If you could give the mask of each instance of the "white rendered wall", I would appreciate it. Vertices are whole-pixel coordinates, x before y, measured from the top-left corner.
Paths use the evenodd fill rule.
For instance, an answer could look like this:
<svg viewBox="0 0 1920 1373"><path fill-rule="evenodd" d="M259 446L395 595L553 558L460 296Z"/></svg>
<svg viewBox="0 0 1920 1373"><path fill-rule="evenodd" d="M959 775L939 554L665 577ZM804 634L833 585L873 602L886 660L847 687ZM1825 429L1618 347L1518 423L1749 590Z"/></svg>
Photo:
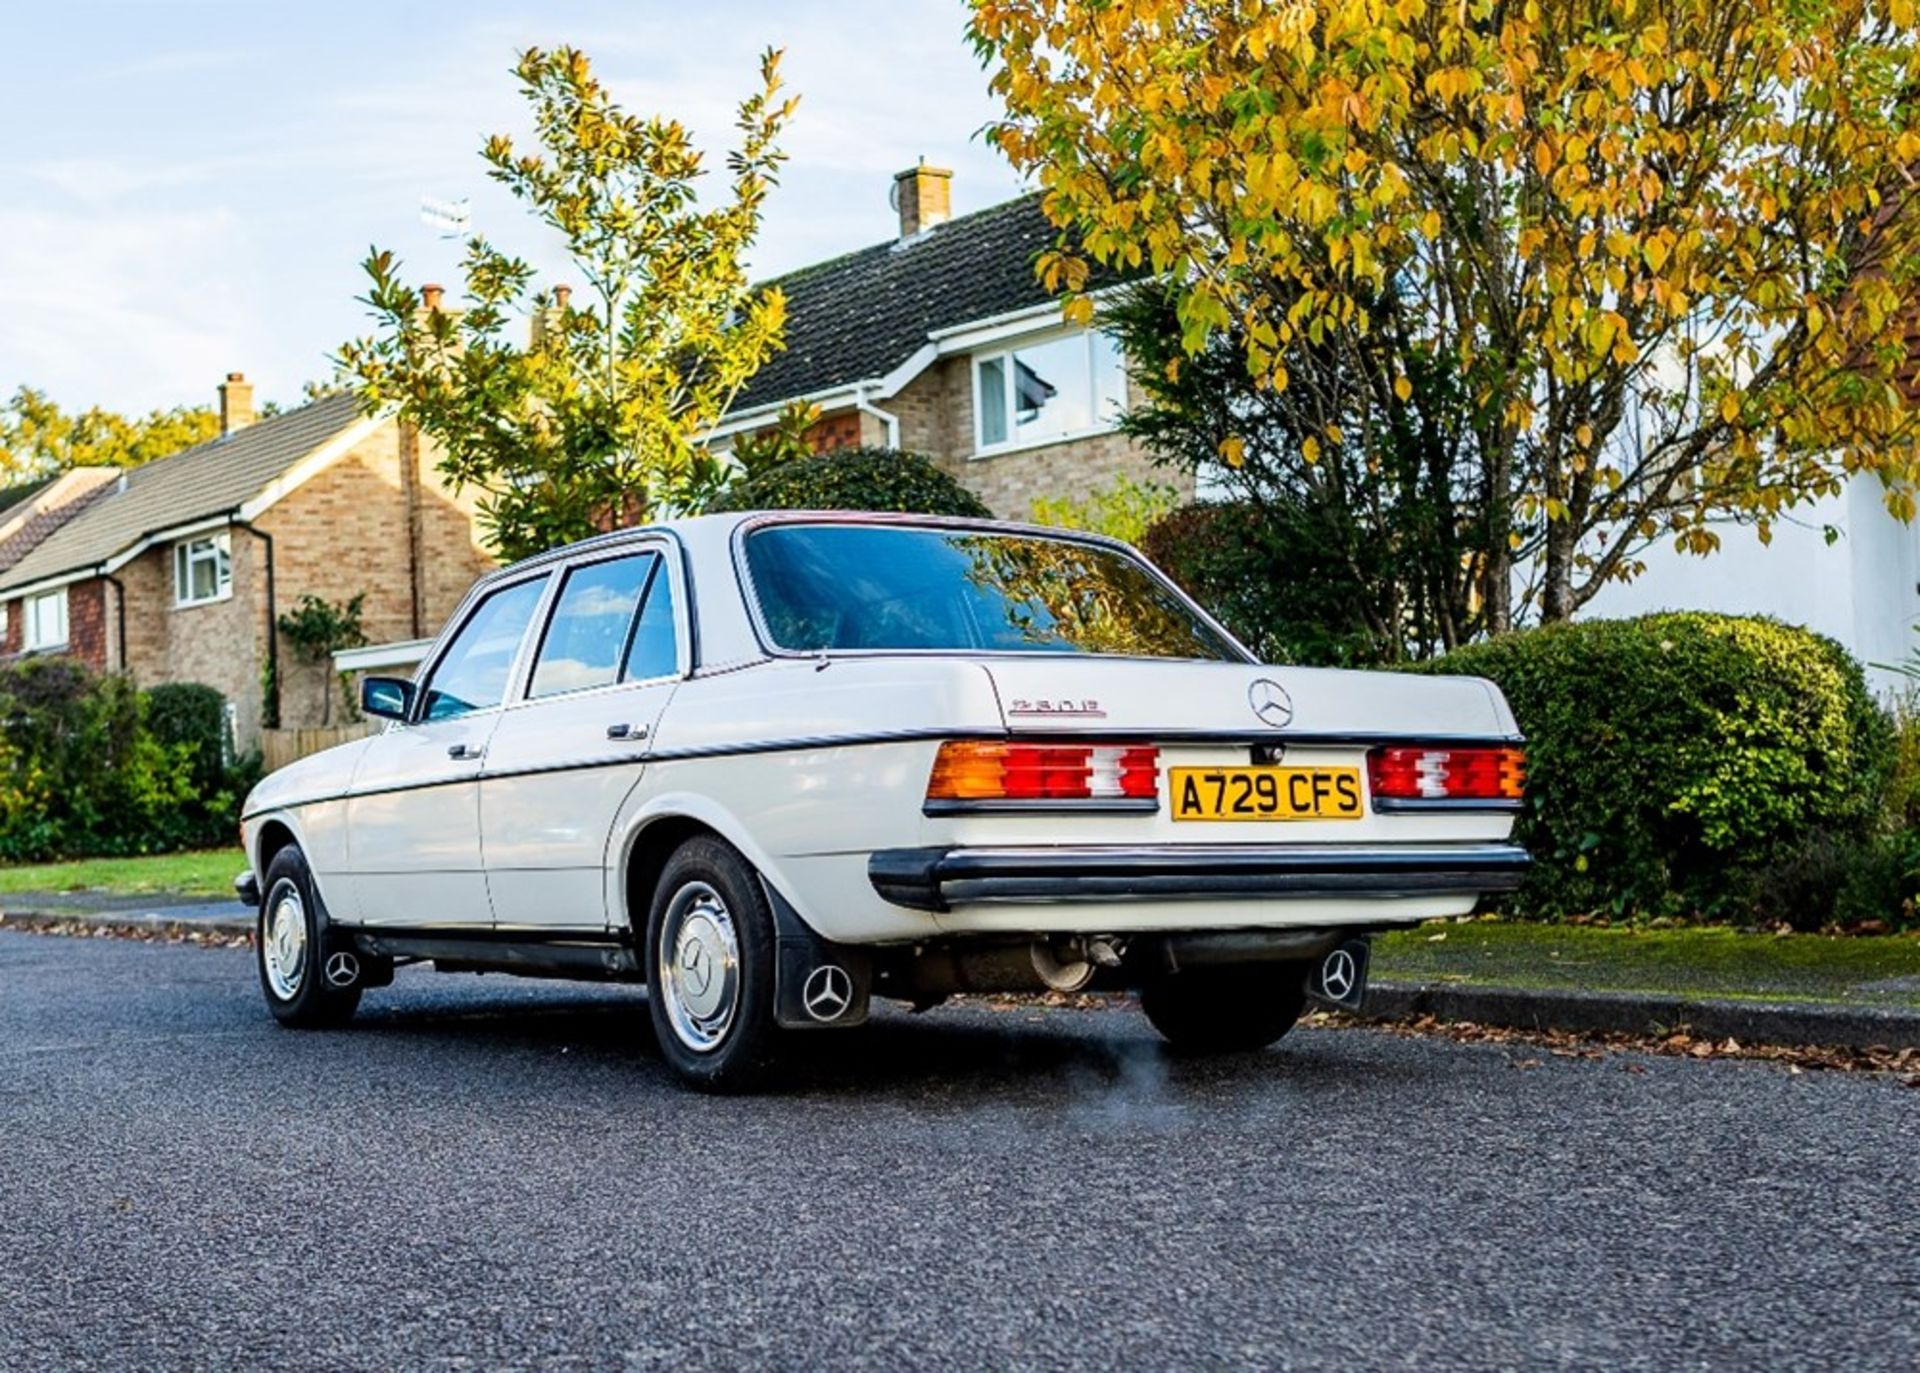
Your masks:
<svg viewBox="0 0 1920 1373"><path fill-rule="evenodd" d="M1920 528L1903 525L1885 512L1878 480L1869 478L1853 481L1845 493L1796 510L1787 521L1775 526L1772 543L1764 546L1751 528L1722 528L1722 550L1703 559L1680 553L1663 543L1644 554L1648 570L1634 582L1608 586L1581 611L1581 618L1622 617L1664 609L1700 609L1726 613L1769 615L1837 639L1865 663L1897 661L1920 644L1913 628L1920 620ZM1872 672L1877 687L1891 691L1899 682L1891 673ZM1842 536L1829 546L1823 530L1831 524Z"/></svg>

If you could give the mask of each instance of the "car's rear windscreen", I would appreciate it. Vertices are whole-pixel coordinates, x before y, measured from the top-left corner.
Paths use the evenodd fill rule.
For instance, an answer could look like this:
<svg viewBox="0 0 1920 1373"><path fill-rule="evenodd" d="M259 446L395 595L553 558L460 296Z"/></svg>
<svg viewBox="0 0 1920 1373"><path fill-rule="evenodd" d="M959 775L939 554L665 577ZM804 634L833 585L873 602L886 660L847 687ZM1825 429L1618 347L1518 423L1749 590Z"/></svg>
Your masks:
<svg viewBox="0 0 1920 1373"><path fill-rule="evenodd" d="M752 531L745 540L745 560L766 629L776 646L787 651L877 650L1075 653L1241 662L1246 658L1140 561L1114 549L1076 540L957 528L839 524L779 524Z"/></svg>

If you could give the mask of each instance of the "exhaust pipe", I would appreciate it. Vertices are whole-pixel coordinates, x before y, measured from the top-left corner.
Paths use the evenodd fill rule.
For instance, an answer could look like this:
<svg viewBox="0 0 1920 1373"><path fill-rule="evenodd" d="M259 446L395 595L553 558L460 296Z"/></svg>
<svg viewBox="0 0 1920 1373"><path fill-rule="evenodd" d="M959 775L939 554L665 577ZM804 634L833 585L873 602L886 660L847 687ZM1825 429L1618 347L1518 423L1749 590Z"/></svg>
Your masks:
<svg viewBox="0 0 1920 1373"><path fill-rule="evenodd" d="M978 945L954 945L928 949L897 969L898 985L913 998L930 1002L955 994L1046 991L1073 993L1086 989L1100 970L1120 967L1125 942L1111 937L1076 937Z"/></svg>
<svg viewBox="0 0 1920 1373"><path fill-rule="evenodd" d="M1058 949L1045 943L1037 941L1030 946L1030 959L1035 972L1047 988L1060 993L1076 993L1085 988L1093 979L1095 967L1091 960L1076 957L1071 949Z"/></svg>

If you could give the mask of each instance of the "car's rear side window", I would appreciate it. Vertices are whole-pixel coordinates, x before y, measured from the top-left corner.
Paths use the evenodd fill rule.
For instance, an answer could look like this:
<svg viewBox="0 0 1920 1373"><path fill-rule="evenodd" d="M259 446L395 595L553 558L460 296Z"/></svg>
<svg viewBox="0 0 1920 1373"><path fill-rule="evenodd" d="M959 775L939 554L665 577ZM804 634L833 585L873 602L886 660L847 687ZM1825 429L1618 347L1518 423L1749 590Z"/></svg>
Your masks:
<svg viewBox="0 0 1920 1373"><path fill-rule="evenodd" d="M424 694L423 719L430 721L443 720L502 705L515 658L545 589L547 578L539 575L489 594L467 619L435 667Z"/></svg>
<svg viewBox="0 0 1920 1373"><path fill-rule="evenodd" d="M619 678L637 613L650 581L657 576L661 560L655 552L580 565L569 571L546 630L533 673L529 695L536 698L614 684Z"/></svg>
<svg viewBox="0 0 1920 1373"><path fill-rule="evenodd" d="M1143 564L1119 549L1083 541L980 529L846 524L776 524L750 532L744 545L748 571L767 631L777 646L790 651L877 650L1024 652L1244 661L1243 655Z"/></svg>
<svg viewBox="0 0 1920 1373"><path fill-rule="evenodd" d="M646 680L673 675L678 671L678 653L672 580L666 564L662 562L653 578L627 654L623 676L625 680Z"/></svg>

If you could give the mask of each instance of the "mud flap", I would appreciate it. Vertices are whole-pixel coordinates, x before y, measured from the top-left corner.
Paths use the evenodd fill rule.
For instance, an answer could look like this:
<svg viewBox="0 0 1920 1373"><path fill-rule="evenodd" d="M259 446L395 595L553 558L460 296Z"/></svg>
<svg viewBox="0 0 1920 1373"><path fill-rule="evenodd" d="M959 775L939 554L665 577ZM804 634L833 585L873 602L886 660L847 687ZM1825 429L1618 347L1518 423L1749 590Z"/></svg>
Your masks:
<svg viewBox="0 0 1920 1373"><path fill-rule="evenodd" d="M1322 957L1308 978L1307 993L1314 1000L1343 1010L1356 1011L1360 1009L1366 991L1370 962L1370 937L1360 936L1345 940Z"/></svg>
<svg viewBox="0 0 1920 1373"><path fill-rule="evenodd" d="M863 1024L868 1017L872 974L870 957L863 949L829 943L818 936L771 884L763 882L775 920L777 948L775 1000L775 1022L784 1029L846 1028Z"/></svg>

